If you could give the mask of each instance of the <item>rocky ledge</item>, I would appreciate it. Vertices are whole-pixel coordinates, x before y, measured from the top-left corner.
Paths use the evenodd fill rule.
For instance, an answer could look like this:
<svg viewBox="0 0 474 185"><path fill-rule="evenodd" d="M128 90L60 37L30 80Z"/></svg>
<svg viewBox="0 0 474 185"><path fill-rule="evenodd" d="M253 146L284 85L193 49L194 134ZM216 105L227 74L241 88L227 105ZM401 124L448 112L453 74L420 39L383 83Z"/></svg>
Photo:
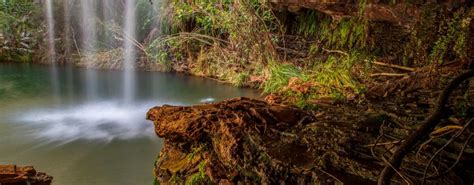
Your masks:
<svg viewBox="0 0 474 185"><path fill-rule="evenodd" d="M20 167L15 165L0 165L0 185L50 185L52 181L52 177L44 173L38 172L31 166Z"/></svg>
<svg viewBox="0 0 474 185"><path fill-rule="evenodd" d="M384 155L388 155L418 124L399 124L402 118L386 112L409 111L418 115L428 115L427 109L404 107L400 109L399 105L414 101L407 99L399 99L380 104L372 104L360 103L352 105L327 102L316 102L318 109L307 111L280 104L245 98L236 98L217 103L191 106L172 106L166 105L153 108L147 113L147 119L154 121L156 135L164 139L164 145L156 162L154 171L156 183L165 184L331 184L361 184L365 185L376 184L381 169L385 166ZM472 184L472 179L474 151L466 150L463 158L456 157L456 151L463 150L458 148L446 152L446 157L441 164L445 165L458 164L455 169L439 177L427 179L427 184ZM420 167L418 154L406 156L403 169L413 175L421 175L410 170L422 169L424 162ZM403 183L401 177L393 177L392 182ZM414 184L421 184L422 178L412 178ZM423 150L420 155L429 156L433 153ZM429 147L439 147L436 141ZM445 125L447 119L440 122Z"/></svg>
<svg viewBox="0 0 474 185"><path fill-rule="evenodd" d="M359 160L350 153L351 143L356 139L361 140L365 137L355 137L354 128L347 129L345 125L338 125L327 120L317 122L318 116L312 113L288 106L277 104L271 104L258 100L243 98L238 98L217 103L184 107L167 105L153 108L147 113L147 119L154 121L156 134L165 139L163 148L156 162L154 172L156 177L156 181L162 184L173 183L183 183L200 184L205 183L234 184L238 182L272 184L276 183L305 184L326 182L330 183L339 182L351 182L348 184L370 184L375 181L377 172L373 166L364 164L363 160Z"/></svg>

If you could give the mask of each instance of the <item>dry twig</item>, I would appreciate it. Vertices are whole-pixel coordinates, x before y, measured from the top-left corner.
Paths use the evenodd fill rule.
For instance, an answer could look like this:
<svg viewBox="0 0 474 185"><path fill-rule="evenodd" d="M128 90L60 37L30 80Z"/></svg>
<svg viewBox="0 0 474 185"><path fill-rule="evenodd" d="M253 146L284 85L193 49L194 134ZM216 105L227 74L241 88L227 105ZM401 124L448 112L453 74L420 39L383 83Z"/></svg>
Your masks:
<svg viewBox="0 0 474 185"><path fill-rule="evenodd" d="M337 53L345 56L349 56L349 54L340 50L331 50L323 48L321 49L324 51L330 53Z"/></svg>
<svg viewBox="0 0 474 185"><path fill-rule="evenodd" d="M401 77L408 76L408 74L398 73L374 73L369 76L371 77L383 76L392 77Z"/></svg>
<svg viewBox="0 0 474 185"><path fill-rule="evenodd" d="M425 183L427 172L430 165L431 167L431 164L436 156L437 156L450 144L462 134L467 129L474 119L474 118L472 119L466 123L462 130L461 130L451 137L451 138L448 142L435 152L433 156L430 159L424 170L422 182L422 185ZM470 138L469 139L470 141Z"/></svg>
<svg viewBox="0 0 474 185"><path fill-rule="evenodd" d="M373 64L380 65L380 66L384 66L394 68L408 71L412 72L417 71L413 68L402 66L397 65L393 64L389 64L376 61L374 61Z"/></svg>
<svg viewBox="0 0 474 185"><path fill-rule="evenodd" d="M381 143L377 143L364 145L366 147L382 146L384 145L397 144L403 141L404 140L397 140L395 141L385 142Z"/></svg>

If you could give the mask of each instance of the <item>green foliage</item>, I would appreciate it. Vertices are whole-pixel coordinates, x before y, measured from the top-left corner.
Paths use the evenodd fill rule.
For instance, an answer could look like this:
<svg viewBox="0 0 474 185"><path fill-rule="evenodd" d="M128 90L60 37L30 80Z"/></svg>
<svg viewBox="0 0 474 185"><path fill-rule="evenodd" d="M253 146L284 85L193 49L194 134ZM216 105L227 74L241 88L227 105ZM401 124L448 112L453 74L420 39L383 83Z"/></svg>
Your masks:
<svg viewBox="0 0 474 185"><path fill-rule="evenodd" d="M321 24L326 24L328 23L323 23L320 21L330 21L330 19L324 15L315 11L304 11L302 14L296 17L296 24L297 24L296 28L296 32L299 34L306 36L312 36L317 35L320 31Z"/></svg>
<svg viewBox="0 0 474 185"><path fill-rule="evenodd" d="M461 9L454 13L454 17L447 21L446 20L446 25L440 26L440 32L445 33L439 37L439 38L435 43L430 55L430 61L437 61L442 64L450 48L448 48L453 46L453 52L457 55L458 58L462 59L466 58L465 48L466 40L466 36L468 32L469 28L470 20L473 17L462 17L465 13L465 9Z"/></svg>
<svg viewBox="0 0 474 185"><path fill-rule="evenodd" d="M31 59L32 49L37 43L38 22L37 18L39 17L38 7L30 0L7 0L3 1L0 1L0 57L5 60L22 61L30 61Z"/></svg>
<svg viewBox="0 0 474 185"><path fill-rule="evenodd" d="M242 72L237 74L235 79L232 82L233 85L237 87L244 87L246 82L249 75L249 73L247 72Z"/></svg>
<svg viewBox="0 0 474 185"><path fill-rule="evenodd" d="M360 0L358 5L359 7L358 15L359 17L363 17L363 15L365 12L366 7L367 3L367 0Z"/></svg>
<svg viewBox="0 0 474 185"><path fill-rule="evenodd" d="M229 0L197 0L188 2L177 0L172 0L170 5L166 9L163 22L168 24L168 33L175 33L181 31L191 31L189 28L189 24L193 24L193 32L215 36L219 36L223 34L230 34L231 36L237 34L236 31L242 31L240 26L243 26L251 20L257 18L268 28L275 28L275 18L269 8L263 5L264 1L260 0L254 0L242 2L236 2Z"/></svg>
<svg viewBox="0 0 474 185"><path fill-rule="evenodd" d="M277 20L264 0L239 1L223 0L205 0L187 1L171 0L163 9L164 14L162 22L166 25L163 32L171 35L163 37L159 40L176 40L176 47L166 44L161 44L162 46L151 45L151 48L164 48L159 52L155 51L149 53L160 62L165 58L171 58L172 61L176 62L180 61L187 62L189 66L193 66L190 72L196 75L212 77L232 84L239 87L245 86L250 77L262 71L254 69L258 66L263 66L269 61L276 57L273 46L276 41L274 37L270 37L269 32L279 30L279 25Z"/></svg>
<svg viewBox="0 0 474 185"><path fill-rule="evenodd" d="M403 65L414 65L421 66L433 63L439 64L449 60L468 60L465 50L466 39L469 29L470 23L474 14L474 7L467 8L465 7L459 9L453 13L445 9L442 5L436 4L429 4L423 6L421 13L421 19L415 26L410 36L410 40L404 49L403 60Z"/></svg>
<svg viewBox="0 0 474 185"><path fill-rule="evenodd" d="M160 184L156 178L154 178L152 185L160 185Z"/></svg>
<svg viewBox="0 0 474 185"><path fill-rule="evenodd" d="M156 39L151 42L146 48L146 54L148 58L160 64L163 71L171 71L173 66L173 59L179 60L181 57L180 52L170 52L172 51L179 50L181 45L179 40L172 39L166 40L158 39ZM174 58L170 55L175 54Z"/></svg>
<svg viewBox="0 0 474 185"><path fill-rule="evenodd" d="M277 64L273 63L269 65L269 78L267 79L263 85L263 92L266 93L280 93L284 91L286 86L288 85L290 79L295 77L300 79L307 80L307 78L305 74L303 74L301 70L295 66L290 64Z"/></svg>
<svg viewBox="0 0 474 185"><path fill-rule="evenodd" d="M276 93L283 94L291 100L298 106L304 108L311 108L311 101L320 98L330 98L343 100L350 96L356 96L362 94L366 89L357 81L352 77L351 72L352 67L358 63L367 61L368 56L358 52L354 52L344 56L337 57L335 56L329 56L325 61L319 61L320 64L315 66L313 69L302 70L295 66L290 64L282 64L278 65L274 64L270 65L269 77L263 85L263 91L266 93Z"/></svg>
<svg viewBox="0 0 474 185"><path fill-rule="evenodd" d="M366 44L368 28L368 21L358 17L348 18L344 18L340 20L332 20L332 18L322 13L312 10L307 10L296 17L296 26L294 31L298 34L303 35L306 37L314 37L318 39L317 46L313 46L313 50L310 52L315 54L320 52L319 48L345 49L350 50L357 49L361 50L366 48ZM365 2L361 6L365 7Z"/></svg>
<svg viewBox="0 0 474 185"><path fill-rule="evenodd" d="M320 97L330 97L338 99L344 99L348 91L352 93L359 94L364 91L364 87L352 78L351 71L352 67L358 62L365 62L366 56L357 52L354 52L349 55L340 57L336 57L332 56L327 59L323 64L315 67L314 71L314 75L313 79L319 86L316 91L318 92L313 96Z"/></svg>
<svg viewBox="0 0 474 185"><path fill-rule="evenodd" d="M368 33L368 22L362 18L344 18L340 20L334 20L330 17L316 11L309 10L304 12L296 17L296 28L291 32L317 39L311 48L310 55L304 62L310 62L315 65L301 65L306 67L297 66L290 61L283 61L277 54L275 46L285 38L281 37L284 29L276 17L263 0L238 1L224 0L205 0L187 1L171 0L166 11L167 32L181 42L175 47L165 44L157 48L163 48L158 52L150 52L158 62L174 57L175 53L185 53L186 56L181 56L181 60L186 60L191 68L191 74L210 77L231 83L239 87L246 85L249 80L256 76L262 79L261 89L266 93L275 93L284 95L301 107L310 107L310 100L327 97L345 99L348 94L358 94L363 92L363 87L351 77L350 72L354 64L365 59L360 53L366 53L368 49L366 42ZM345 50L355 51L346 56L339 54ZM363 10L366 3L362 1L359 5ZM336 54L327 50L341 50ZM319 56L320 61L315 61L314 56ZM361 10L361 15L365 12Z"/></svg>
<svg viewBox="0 0 474 185"><path fill-rule="evenodd" d="M366 45L367 29L368 26L367 21L356 18L350 18L340 20L342 21L332 22L328 25L322 25L322 30L323 30L320 34L320 40L326 40L325 47L329 48L342 49L351 49L349 50L357 49L365 49Z"/></svg>
<svg viewBox="0 0 474 185"><path fill-rule="evenodd" d="M150 1L148 0L138 0L136 1L137 5L136 4L137 11L136 9L137 15L136 14L137 19L137 23L139 23L138 27L138 31L137 35L146 35L149 31L153 25L154 21L155 21L157 12L155 9L156 7L152 5L150 5ZM158 3L155 1L153 1L153 3Z"/></svg>
<svg viewBox="0 0 474 185"><path fill-rule="evenodd" d="M173 185L182 184L179 182L182 182L181 178L176 174L173 174L171 178L169 179L168 183Z"/></svg>
<svg viewBox="0 0 474 185"><path fill-rule="evenodd" d="M198 166L199 170L199 172L190 176L188 180L187 179L185 185L207 185L212 184L212 183L210 179L206 174L205 172L205 168L206 162L202 161Z"/></svg>
<svg viewBox="0 0 474 185"><path fill-rule="evenodd" d="M215 1L203 0L193 1L190 3L185 2L176 0L172 0L170 8L171 7L168 11L168 16L165 21L177 30L185 31L188 24L192 22L197 25L194 27L200 29L195 32L206 34L213 35L217 35L228 31L226 30L229 26L230 12L228 7L231 3L228 1ZM215 6L217 2L220 6Z"/></svg>

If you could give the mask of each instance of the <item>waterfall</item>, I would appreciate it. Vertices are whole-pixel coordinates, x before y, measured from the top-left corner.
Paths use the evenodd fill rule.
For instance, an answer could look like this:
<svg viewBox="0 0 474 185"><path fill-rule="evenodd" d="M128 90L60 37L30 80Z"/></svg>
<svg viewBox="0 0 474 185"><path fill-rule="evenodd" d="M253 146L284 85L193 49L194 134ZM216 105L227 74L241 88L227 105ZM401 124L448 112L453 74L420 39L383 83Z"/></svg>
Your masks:
<svg viewBox="0 0 474 185"><path fill-rule="evenodd" d="M64 41L64 45L65 49L64 54L67 58L71 57L73 45L72 38L71 20L72 14L71 15L72 8L72 4L73 0L63 0L63 9L64 15L63 19L64 23L64 29L62 37L63 37ZM73 60L66 60L65 62L67 69L66 79L68 99L70 102L73 98L74 89L73 68Z"/></svg>
<svg viewBox="0 0 474 185"><path fill-rule="evenodd" d="M63 35L65 51L65 56L69 57L71 53L71 49L70 51L72 45L71 40L71 6L70 1L72 0L63 0L63 3L62 1L64 15L63 17L64 27L64 31Z"/></svg>
<svg viewBox="0 0 474 185"><path fill-rule="evenodd" d="M53 11L53 4L52 0L46 0L44 5L45 7L45 15L47 24L47 28L48 50L48 55L49 61L51 64L51 82L53 98L57 98L59 93L59 82L57 68L56 63L56 56L55 35L55 29Z"/></svg>
<svg viewBox="0 0 474 185"><path fill-rule="evenodd" d="M123 87L124 99L125 103L130 103L134 98L135 84L135 70L136 50L134 44L136 37L136 17L135 0L125 0L125 5L124 28L124 49L123 72L124 82Z"/></svg>
<svg viewBox="0 0 474 185"><path fill-rule="evenodd" d="M95 63L96 45L97 40L96 29L96 21L95 0L80 0L81 10L81 43L82 51L81 51L83 59L87 61L87 67L89 68L87 73L86 88L86 93L89 100L97 97L97 79L95 70L91 68L93 68Z"/></svg>
<svg viewBox="0 0 474 185"><path fill-rule="evenodd" d="M56 48L55 47L55 30L53 13L53 9L52 0L46 0L45 6L46 12L45 10L45 14L47 25L48 45L48 55L51 63L55 63Z"/></svg>
<svg viewBox="0 0 474 185"><path fill-rule="evenodd" d="M137 43L143 41L146 36L155 35L142 32L146 29L153 30L148 33L154 33L158 30L152 27L157 27L156 22L148 23L152 18L151 12L155 11L148 0L43 0L44 4L45 16L48 29L48 51L54 69L56 66L56 49L54 46L55 36L61 36L63 45L65 49L63 54L67 57L74 57L76 52L80 58L80 64L87 67L85 86L83 91L86 95L86 99L92 101L100 96L99 90L107 87L98 86L96 68L100 65L97 56L107 56L109 50L123 48L123 57L121 61L123 71L121 76L122 80L122 89L118 90L122 93L122 101L127 104L133 101L136 97L135 93L136 83L136 63L138 56L138 52ZM54 25L53 9L58 11L63 16L56 16L56 22L63 24L58 25ZM74 60L65 60L68 68L74 65ZM73 83L73 76L69 75L63 80ZM52 77L53 84L57 82L57 77ZM142 27L137 26L137 22L144 23ZM67 88L66 92L75 90L71 88ZM56 76L56 72L52 71L52 76ZM109 89L109 91L117 91L117 89ZM62 6L56 8L54 4ZM155 3L162 1L154 0Z"/></svg>
<svg viewBox="0 0 474 185"><path fill-rule="evenodd" d="M112 27L116 25L115 22L115 17L116 5L117 3L112 0L102 0L102 20L106 29L110 29ZM110 31L106 31L105 34L103 42L105 42L106 48L116 48L116 43L115 45L114 39Z"/></svg>

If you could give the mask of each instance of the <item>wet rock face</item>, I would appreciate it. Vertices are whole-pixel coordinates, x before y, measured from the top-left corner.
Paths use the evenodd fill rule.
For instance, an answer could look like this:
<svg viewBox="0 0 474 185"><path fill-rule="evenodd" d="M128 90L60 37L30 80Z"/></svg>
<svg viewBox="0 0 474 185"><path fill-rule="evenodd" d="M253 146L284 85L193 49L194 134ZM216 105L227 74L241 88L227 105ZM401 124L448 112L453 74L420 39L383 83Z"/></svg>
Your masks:
<svg viewBox="0 0 474 185"><path fill-rule="evenodd" d="M244 98L237 98L218 103L184 107L176 106L164 106L152 108L147 115L148 119L154 121L156 134L165 139L164 146L156 163L154 172L157 180L161 183L181 183L185 182L204 183L208 182L228 184L240 182L255 183L274 183L307 184L315 182L334 182L333 178L328 176L322 169L326 164L331 165L332 162L342 160L338 154L340 147L333 147L330 151L326 146L333 146L340 142L344 145L350 132L333 132L335 128L325 128L325 123L315 124L315 116L305 111L291 107L277 104L269 104L262 101ZM310 140L305 136L314 134L332 138L328 140L324 139L317 141ZM354 169L359 172L365 171L353 164Z"/></svg>
<svg viewBox="0 0 474 185"><path fill-rule="evenodd" d="M50 185L52 181L52 177L44 173L38 172L32 167L31 166L19 167L15 165L0 165L0 184L3 185Z"/></svg>

